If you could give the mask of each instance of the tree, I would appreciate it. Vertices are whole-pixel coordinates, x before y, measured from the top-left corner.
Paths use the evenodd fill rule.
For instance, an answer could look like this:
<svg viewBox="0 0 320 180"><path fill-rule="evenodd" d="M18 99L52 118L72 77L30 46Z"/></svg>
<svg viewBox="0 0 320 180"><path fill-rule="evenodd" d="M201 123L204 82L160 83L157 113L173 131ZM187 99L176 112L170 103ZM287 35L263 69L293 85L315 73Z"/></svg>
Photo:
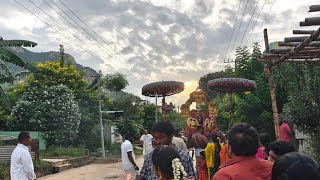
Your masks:
<svg viewBox="0 0 320 180"><path fill-rule="evenodd" d="M180 113L175 112L171 112L167 114L167 120L172 123L173 126L175 130L176 135L177 134L181 131L185 130L186 126L186 123L184 119L181 115Z"/></svg>
<svg viewBox="0 0 320 180"><path fill-rule="evenodd" d="M207 85L209 81L213 79L222 78L226 77L226 76L225 72L221 71L220 72L216 72L207 74L204 76L200 78L199 83L199 88L203 90L203 91L207 93L210 99L214 98L218 96L222 96L226 94L225 93L216 91L214 90L210 90Z"/></svg>
<svg viewBox="0 0 320 180"><path fill-rule="evenodd" d="M84 74L78 71L75 67L75 66L70 64L62 66L61 65L59 61L55 61L53 62L40 63L36 66L39 70L39 72L38 73L34 73L34 75L27 78L27 87L33 87L42 88L48 86L55 86L63 84L63 85L67 86L76 97L77 99L81 97L86 89L87 85L88 87L88 83L84 78Z"/></svg>
<svg viewBox="0 0 320 180"><path fill-rule="evenodd" d="M116 74L108 74L103 80L104 85L105 83L105 87L111 91L118 92L122 90L129 84L125 76L125 75L118 73L114 73Z"/></svg>
<svg viewBox="0 0 320 180"><path fill-rule="evenodd" d="M287 64L280 66L277 70L277 78L278 86L285 90L287 95L288 95L287 102L284 106L284 118L293 124L295 124L297 128L307 134L311 137L311 146L313 155L320 163L320 141L319 137L320 133L320 121L319 117L320 113L320 65L318 64Z"/></svg>
<svg viewBox="0 0 320 180"><path fill-rule="evenodd" d="M30 72L36 72L37 68L31 64L24 61L18 56L6 48L9 47L22 47L20 46L29 47L33 47L37 45L36 43L30 41L22 40L5 40L4 41L2 37L0 37L0 70L1 68L0 75L0 84L7 83L11 83L15 80L18 75L23 73ZM7 123L11 120L9 115L11 110L11 106L10 101L5 93L4 89L2 84L0 87L0 104L1 102L0 111L0 117L1 115L0 122L0 127L5 127ZM12 72L7 63L10 63L23 68L27 70L26 72L22 72L15 74Z"/></svg>
<svg viewBox="0 0 320 180"><path fill-rule="evenodd" d="M232 108L230 112L227 111L228 101L228 95L222 97L214 98L219 112L218 120L219 128L227 129L227 122L231 119L231 123L241 122L245 122L249 123L255 127L260 133L263 132L267 133L271 136L274 136L272 113L271 105L270 94L267 76L263 73L263 64L259 62L261 55L260 47L258 43L254 43L252 52L250 53L247 47L240 48L242 47L237 48L236 54L234 75L237 77L242 78L250 79L255 81L257 85L257 90L253 92L249 93L232 93Z"/></svg>
<svg viewBox="0 0 320 180"><path fill-rule="evenodd" d="M74 98L74 97L69 88L64 85L60 85L58 86L54 86L46 87L39 91L37 88L30 88L22 97L12 111L12 117L11 126L13 130L41 131L45 133L45 138L47 141L47 146L53 146L51 145L62 146L68 146L73 144L73 142L77 136L80 119L81 114L80 114L78 105Z"/></svg>
<svg viewBox="0 0 320 180"><path fill-rule="evenodd" d="M143 114L144 112L142 119L143 117L143 127L146 129L150 132L152 131L152 128L155 122L155 113L156 105L154 104L147 104L143 106Z"/></svg>

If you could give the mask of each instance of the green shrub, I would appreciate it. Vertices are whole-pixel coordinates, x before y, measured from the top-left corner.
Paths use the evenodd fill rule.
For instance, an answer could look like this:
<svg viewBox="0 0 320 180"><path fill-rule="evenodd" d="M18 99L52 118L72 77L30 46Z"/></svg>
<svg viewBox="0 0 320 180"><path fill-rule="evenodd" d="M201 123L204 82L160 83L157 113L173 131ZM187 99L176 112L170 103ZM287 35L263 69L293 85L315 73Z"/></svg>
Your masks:
<svg viewBox="0 0 320 180"><path fill-rule="evenodd" d="M37 172L41 172L42 173L47 174L51 173L52 169L52 168L49 163L38 159L37 160L33 162L35 171Z"/></svg>
<svg viewBox="0 0 320 180"><path fill-rule="evenodd" d="M110 141L107 141L106 146L106 154L109 155L114 155L116 156L121 155L121 144L119 143L113 143L112 145Z"/></svg>
<svg viewBox="0 0 320 180"><path fill-rule="evenodd" d="M10 164L4 164L0 163L0 179L3 179L5 177L10 176Z"/></svg>
<svg viewBox="0 0 320 180"><path fill-rule="evenodd" d="M78 157L87 155L87 149L81 148L76 148L70 147L66 148L62 147L51 147L46 150L42 151L40 151L40 155L42 158L47 157Z"/></svg>

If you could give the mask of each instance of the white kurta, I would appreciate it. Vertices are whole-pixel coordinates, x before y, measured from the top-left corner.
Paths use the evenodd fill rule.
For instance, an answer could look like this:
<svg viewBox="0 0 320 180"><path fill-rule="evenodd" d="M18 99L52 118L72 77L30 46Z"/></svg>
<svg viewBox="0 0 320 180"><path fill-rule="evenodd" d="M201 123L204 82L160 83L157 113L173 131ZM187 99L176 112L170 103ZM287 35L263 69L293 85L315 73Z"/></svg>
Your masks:
<svg viewBox="0 0 320 180"><path fill-rule="evenodd" d="M153 150L152 143L153 136L150 134L146 134L148 135L143 134L140 139L141 142L142 140L143 144L143 155L147 155L149 153Z"/></svg>
<svg viewBox="0 0 320 180"><path fill-rule="evenodd" d="M36 175L34 171L34 168L31 155L30 154L27 147L25 145L18 143L18 144L12 153L11 158L10 170L11 180L32 180L36 179Z"/></svg>

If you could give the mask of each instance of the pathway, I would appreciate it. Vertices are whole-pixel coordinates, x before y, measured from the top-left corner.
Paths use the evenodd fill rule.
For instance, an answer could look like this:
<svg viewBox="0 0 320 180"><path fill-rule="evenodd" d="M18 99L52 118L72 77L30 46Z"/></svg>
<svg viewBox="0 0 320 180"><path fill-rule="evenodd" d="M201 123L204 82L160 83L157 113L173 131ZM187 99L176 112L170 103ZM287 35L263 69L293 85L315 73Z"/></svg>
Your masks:
<svg viewBox="0 0 320 180"><path fill-rule="evenodd" d="M55 180L59 179L60 180L103 180L112 179L114 180L119 179L123 179L123 171L121 166L121 162L117 162L119 163L103 164L92 164L85 166L77 168L70 169L59 173L39 178L36 180ZM139 157L136 162L139 167L141 168L143 163L143 158Z"/></svg>

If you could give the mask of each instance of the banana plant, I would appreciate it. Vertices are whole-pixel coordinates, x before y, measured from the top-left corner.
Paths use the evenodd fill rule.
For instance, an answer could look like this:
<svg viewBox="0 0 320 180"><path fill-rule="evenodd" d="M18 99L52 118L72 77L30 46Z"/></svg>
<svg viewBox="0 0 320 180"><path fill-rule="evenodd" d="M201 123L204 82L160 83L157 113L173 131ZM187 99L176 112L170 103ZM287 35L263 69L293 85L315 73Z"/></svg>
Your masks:
<svg viewBox="0 0 320 180"><path fill-rule="evenodd" d="M18 56L11 51L6 48L11 47L34 47L38 44L36 43L31 41L23 40L5 40L4 41L2 37L0 37L0 83L1 84L6 83L12 83L16 78L16 76L7 65L6 63L11 63L21 67L32 73L39 71L37 67L29 63L24 61ZM7 98L6 97L2 88L1 85L0 86L0 97L5 98L3 97Z"/></svg>

